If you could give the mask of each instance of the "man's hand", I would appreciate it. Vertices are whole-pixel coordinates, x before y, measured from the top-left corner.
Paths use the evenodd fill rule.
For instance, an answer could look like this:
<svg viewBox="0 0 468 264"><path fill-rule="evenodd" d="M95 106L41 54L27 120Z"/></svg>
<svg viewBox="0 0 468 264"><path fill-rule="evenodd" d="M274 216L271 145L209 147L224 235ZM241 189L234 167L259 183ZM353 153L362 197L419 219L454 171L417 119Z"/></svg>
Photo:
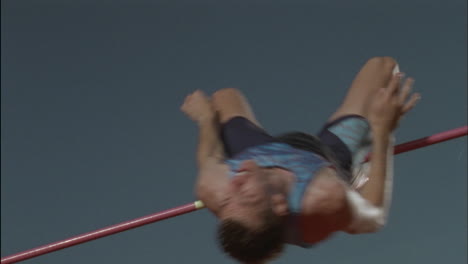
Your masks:
<svg viewBox="0 0 468 264"><path fill-rule="evenodd" d="M397 75L393 76L388 87L386 88L382 88L376 95L370 109L369 121L374 132L379 132L390 133L397 127L400 120L403 115L412 109L420 98L420 94L416 93L410 95L414 81L412 78L407 78L404 83L402 88L400 90L400 81L403 75L398 73Z"/></svg>
<svg viewBox="0 0 468 264"><path fill-rule="evenodd" d="M209 99L202 91L197 90L186 97L185 101L181 107L181 111L185 113L192 120L197 123L200 123L207 120L211 120L215 117L215 112Z"/></svg>

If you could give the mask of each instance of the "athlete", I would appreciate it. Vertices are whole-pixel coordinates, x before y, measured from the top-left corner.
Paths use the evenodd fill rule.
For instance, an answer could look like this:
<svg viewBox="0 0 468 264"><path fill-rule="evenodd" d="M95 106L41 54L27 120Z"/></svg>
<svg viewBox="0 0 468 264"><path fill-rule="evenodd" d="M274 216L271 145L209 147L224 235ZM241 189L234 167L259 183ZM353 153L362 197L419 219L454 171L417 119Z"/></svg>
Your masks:
<svg viewBox="0 0 468 264"><path fill-rule="evenodd" d="M218 236L221 247L228 255L243 263L263 263L278 256L282 252L285 243L309 247L330 237L333 233L341 231L353 234L377 232L386 222L392 190L393 133L403 115L414 107L421 95L412 92L413 79L404 77L399 71L397 62L389 57L376 57L367 61L354 80L342 104L316 136L300 132L292 132L278 136L272 136L265 131L255 117L245 97L237 89L227 88L215 92L210 98L198 90L187 97L180 109L199 126L199 143L196 154L198 173L195 190L197 196L219 220ZM370 150L373 156L367 166L361 165Z"/></svg>

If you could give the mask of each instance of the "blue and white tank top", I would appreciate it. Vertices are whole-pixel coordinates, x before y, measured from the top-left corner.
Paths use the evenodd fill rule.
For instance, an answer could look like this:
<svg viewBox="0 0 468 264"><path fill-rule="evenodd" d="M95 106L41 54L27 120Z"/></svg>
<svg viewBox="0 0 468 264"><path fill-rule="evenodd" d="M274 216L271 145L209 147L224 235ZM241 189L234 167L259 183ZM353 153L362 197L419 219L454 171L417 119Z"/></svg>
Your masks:
<svg viewBox="0 0 468 264"><path fill-rule="evenodd" d="M230 167L231 177L234 177L243 161L249 160L253 160L261 167L277 167L285 169L291 172L295 175L295 181L288 196L288 201L290 216L288 222L287 242L293 244L305 247L308 246L301 240L301 232L297 223L301 210L302 199L308 185L318 171L323 168L331 165L329 161L317 154L307 151L295 148L287 144L275 142L249 148L236 155L231 159L225 161Z"/></svg>

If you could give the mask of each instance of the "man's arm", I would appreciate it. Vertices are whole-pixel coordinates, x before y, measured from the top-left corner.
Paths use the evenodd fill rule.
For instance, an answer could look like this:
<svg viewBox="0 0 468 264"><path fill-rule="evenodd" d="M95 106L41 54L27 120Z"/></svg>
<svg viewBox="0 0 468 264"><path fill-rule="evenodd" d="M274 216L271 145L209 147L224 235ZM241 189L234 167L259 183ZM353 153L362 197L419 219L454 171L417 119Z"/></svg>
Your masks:
<svg viewBox="0 0 468 264"><path fill-rule="evenodd" d="M370 170L367 174L368 180L364 186L357 191L353 190L348 190L347 194L350 210L352 214L352 221L345 231L353 234L375 232L385 225L391 202L393 183L393 147L394 139L390 136L388 140L384 140L379 144L373 145L373 158L370 163ZM375 151L381 151L387 145L386 153L381 153L378 155L374 155ZM377 137L374 142L378 140Z"/></svg>
<svg viewBox="0 0 468 264"><path fill-rule="evenodd" d="M393 171L393 143L392 132L396 127L401 117L413 107L419 98L419 94L414 94L409 98L413 80L408 78L400 92L399 86L400 76L394 76L388 87L381 90L376 97L371 109L372 112L369 118L372 130L373 136L372 157L370 162L369 179L364 186L360 188L359 193L352 191L348 192L348 198L353 215L353 221L346 231L350 233L355 233L374 232L384 225L386 220L391 198Z"/></svg>
<svg viewBox="0 0 468 264"><path fill-rule="evenodd" d="M196 155L198 170L198 175L195 186L195 191L198 198L203 201L208 208L215 213L219 210L222 187L226 185L228 181L228 175L229 171L227 165L223 164L224 156L224 152L223 145L220 139L218 129L218 124L215 113L208 98L200 91L196 91L187 97L181 109L185 113L198 125L199 133L199 140Z"/></svg>
<svg viewBox="0 0 468 264"><path fill-rule="evenodd" d="M390 170L389 165L393 165L391 161L393 156L393 154L388 151L393 146L390 143L390 131L378 131L373 131L372 158L370 162L369 180L366 183L359 191L362 197L368 201L373 205L379 207L383 207L385 198L384 194L386 179L388 175L387 171Z"/></svg>
<svg viewBox="0 0 468 264"><path fill-rule="evenodd" d="M227 183L229 170L227 165L223 163L224 157L224 149L218 133L218 125L215 116L198 121L199 133L199 139L196 158L197 159L198 173L195 190L197 195L202 201L210 203L214 201L217 203L219 199L217 197L221 188ZM208 204L207 207L211 208Z"/></svg>
<svg viewBox="0 0 468 264"><path fill-rule="evenodd" d="M202 119L197 122L199 134L198 145L196 154L197 164L199 169L204 167L211 162L210 159L213 159L217 161L221 162L225 159L223 145L220 138L217 118L216 118L214 114Z"/></svg>

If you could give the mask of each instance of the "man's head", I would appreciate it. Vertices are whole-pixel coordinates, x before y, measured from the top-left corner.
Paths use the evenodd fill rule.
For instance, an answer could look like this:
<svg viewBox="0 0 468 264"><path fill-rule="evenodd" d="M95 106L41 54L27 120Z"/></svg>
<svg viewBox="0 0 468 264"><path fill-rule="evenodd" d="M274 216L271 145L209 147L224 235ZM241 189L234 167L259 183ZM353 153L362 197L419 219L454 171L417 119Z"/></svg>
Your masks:
<svg viewBox="0 0 468 264"><path fill-rule="evenodd" d="M264 212L264 220L261 226L253 228L238 220L230 219L222 220L219 226L218 232L218 236L222 249L233 258L242 262L243 263L261 263L266 260L271 259L279 255L282 251L284 247L284 224L282 219L268 212Z"/></svg>
<svg viewBox="0 0 468 264"><path fill-rule="evenodd" d="M284 242L284 235L285 231L284 218L287 213L287 204L285 195L278 192L276 187L270 183L274 172L270 169L261 168L254 161L246 161L241 166L236 176L232 178L229 184L225 190L225 199L218 215L221 221L218 231L218 236L221 245L224 251L234 258L245 263L254 263L271 258L279 254L282 250Z"/></svg>

